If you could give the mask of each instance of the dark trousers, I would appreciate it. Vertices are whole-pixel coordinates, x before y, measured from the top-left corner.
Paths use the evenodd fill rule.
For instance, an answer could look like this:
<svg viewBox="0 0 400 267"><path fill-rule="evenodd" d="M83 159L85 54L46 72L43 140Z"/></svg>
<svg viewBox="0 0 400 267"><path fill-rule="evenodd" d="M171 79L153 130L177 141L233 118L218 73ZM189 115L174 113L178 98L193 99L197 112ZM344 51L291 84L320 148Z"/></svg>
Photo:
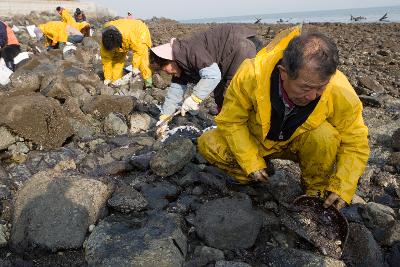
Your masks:
<svg viewBox="0 0 400 267"><path fill-rule="evenodd" d="M0 57L2 57L6 63L7 62L13 61L14 57L15 57L20 53L21 49L20 50L20 45L16 45L14 44L12 45L7 45L3 48L0 51Z"/></svg>

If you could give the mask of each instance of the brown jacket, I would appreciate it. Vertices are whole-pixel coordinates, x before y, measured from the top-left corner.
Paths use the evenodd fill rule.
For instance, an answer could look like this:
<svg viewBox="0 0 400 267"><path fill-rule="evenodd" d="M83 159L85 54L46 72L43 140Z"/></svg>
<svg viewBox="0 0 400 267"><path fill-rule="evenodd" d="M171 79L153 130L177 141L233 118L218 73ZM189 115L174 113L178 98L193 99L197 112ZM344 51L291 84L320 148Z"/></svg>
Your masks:
<svg viewBox="0 0 400 267"><path fill-rule="evenodd" d="M174 41L172 46L174 59L182 70L182 77L174 77L173 82L180 84L196 83L200 80L199 71L203 68L208 67L215 62L219 66L221 73L222 81L231 80L242 62L246 58L253 58L256 54L256 48L254 44L246 38L256 35L256 31L239 25L225 24L223 25L218 25L206 31L195 34L188 39L180 40L178 39Z"/></svg>

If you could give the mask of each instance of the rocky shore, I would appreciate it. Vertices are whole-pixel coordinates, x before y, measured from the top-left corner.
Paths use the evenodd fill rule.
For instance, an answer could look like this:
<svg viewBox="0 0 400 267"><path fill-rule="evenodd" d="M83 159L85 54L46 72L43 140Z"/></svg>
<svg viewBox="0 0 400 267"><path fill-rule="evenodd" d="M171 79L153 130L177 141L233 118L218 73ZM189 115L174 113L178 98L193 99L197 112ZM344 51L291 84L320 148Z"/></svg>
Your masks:
<svg viewBox="0 0 400 267"><path fill-rule="evenodd" d="M339 69L345 73L364 104L364 119L368 127L371 152L366 171L361 178L353 203L342 211L349 223L349 235L345 244L341 244L342 256L326 255L286 225L287 206L302 193L299 166L291 161L271 160L275 174L266 184L244 186L230 185L225 173L207 163L196 150L196 139L206 128L214 126L213 117L217 112L212 96L203 103L198 117L174 117L170 127L189 126L176 129L164 140L155 140L155 124L171 78L162 72L153 74L154 87L143 91L143 80L137 78L120 88L118 96L101 81L102 69L99 53L100 27L108 18L90 21L95 28L95 36L87 38L72 52L46 51L42 44L30 38L24 26L57 18L46 14L33 14L29 16L4 19L21 30L15 33L22 44L22 50L33 53L29 59L20 63L6 86L0 86L0 266L219 266L398 266L400 259L400 60L400 24L304 24L305 29L322 31L338 43L341 60ZM167 19L147 20L154 46L167 42L173 37L183 37L211 26L206 24L183 24ZM280 31L291 25L249 24L266 44Z"/></svg>

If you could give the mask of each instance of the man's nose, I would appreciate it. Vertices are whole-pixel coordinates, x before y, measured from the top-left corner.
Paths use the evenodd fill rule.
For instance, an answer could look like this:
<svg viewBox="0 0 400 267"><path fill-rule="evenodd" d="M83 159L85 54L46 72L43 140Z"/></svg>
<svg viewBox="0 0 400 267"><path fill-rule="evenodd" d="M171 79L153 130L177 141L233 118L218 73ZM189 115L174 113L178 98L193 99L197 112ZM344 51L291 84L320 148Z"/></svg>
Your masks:
<svg viewBox="0 0 400 267"><path fill-rule="evenodd" d="M306 96L305 96L307 100L311 101L316 99L318 95L318 94L317 90L311 90L311 92L310 90Z"/></svg>

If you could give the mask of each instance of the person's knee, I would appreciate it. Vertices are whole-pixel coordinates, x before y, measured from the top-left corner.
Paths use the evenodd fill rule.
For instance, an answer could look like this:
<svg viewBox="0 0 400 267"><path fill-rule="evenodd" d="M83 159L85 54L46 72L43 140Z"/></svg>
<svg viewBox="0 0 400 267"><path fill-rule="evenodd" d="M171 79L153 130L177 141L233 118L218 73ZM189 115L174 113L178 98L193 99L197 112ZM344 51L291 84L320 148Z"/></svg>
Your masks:
<svg viewBox="0 0 400 267"><path fill-rule="evenodd" d="M330 147L333 146L338 147L340 143L340 135L338 131L328 122L325 122L315 129L310 131L307 139L307 143L313 143L319 146L325 145Z"/></svg>

